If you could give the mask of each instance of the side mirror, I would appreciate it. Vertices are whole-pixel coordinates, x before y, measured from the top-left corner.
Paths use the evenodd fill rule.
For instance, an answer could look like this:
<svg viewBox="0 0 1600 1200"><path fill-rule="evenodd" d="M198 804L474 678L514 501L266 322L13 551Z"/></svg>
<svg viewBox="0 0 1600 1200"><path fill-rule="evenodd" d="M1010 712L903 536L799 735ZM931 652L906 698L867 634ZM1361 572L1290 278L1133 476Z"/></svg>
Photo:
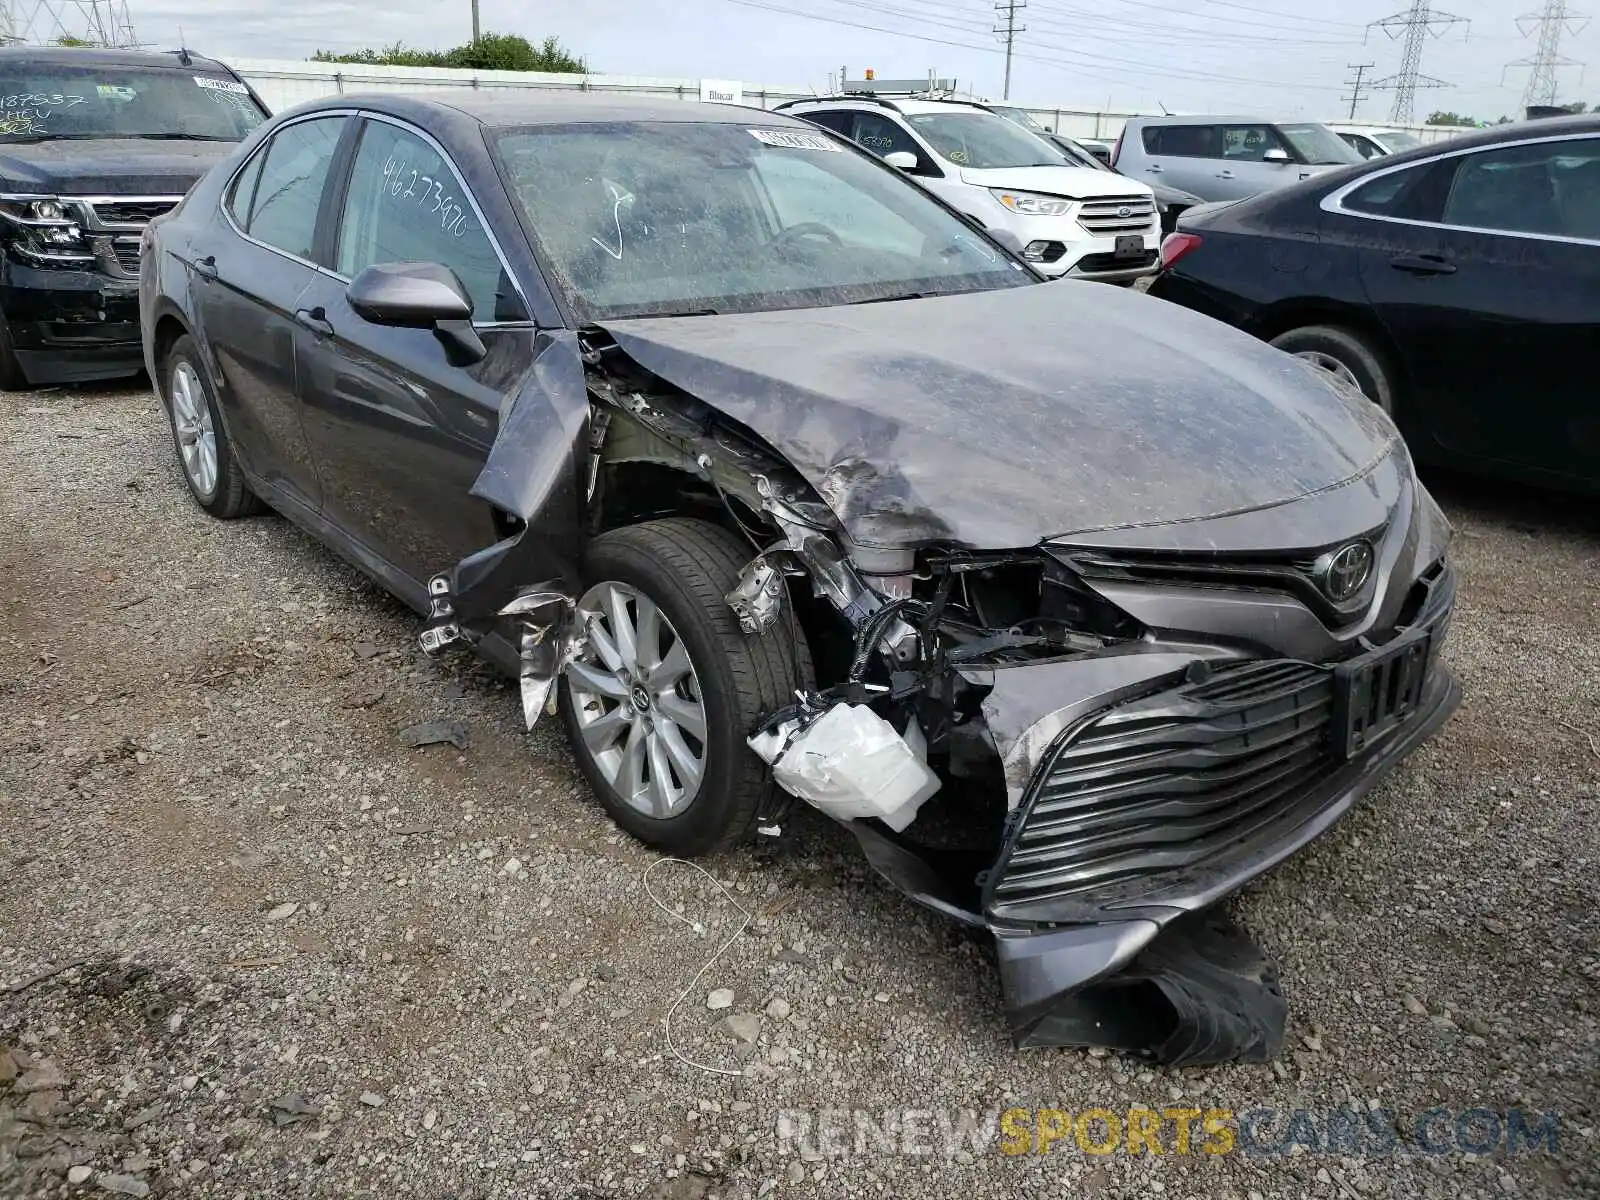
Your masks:
<svg viewBox="0 0 1600 1200"><path fill-rule="evenodd" d="M1276 147L1265 151L1262 161L1281 165L1286 165L1292 162L1291 156L1284 149Z"/></svg>
<svg viewBox="0 0 1600 1200"><path fill-rule="evenodd" d="M348 285L346 297L354 313L372 324L408 328L431 329L444 345L451 364L465 367L482 360L488 352L471 324L472 302L452 270L435 263L390 263L367 267Z"/></svg>
<svg viewBox="0 0 1600 1200"><path fill-rule="evenodd" d="M906 151L896 151L885 155L883 161L887 164L899 170L908 172L916 169L918 165L918 159L914 153Z"/></svg>

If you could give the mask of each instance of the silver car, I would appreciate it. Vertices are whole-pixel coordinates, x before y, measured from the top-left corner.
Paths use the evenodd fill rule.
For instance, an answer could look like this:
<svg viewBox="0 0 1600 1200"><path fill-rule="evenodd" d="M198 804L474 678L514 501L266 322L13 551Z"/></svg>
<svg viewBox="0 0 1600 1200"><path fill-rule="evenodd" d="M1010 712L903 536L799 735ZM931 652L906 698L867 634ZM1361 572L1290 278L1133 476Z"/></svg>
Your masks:
<svg viewBox="0 0 1600 1200"><path fill-rule="evenodd" d="M1248 117L1137 117L1127 122L1113 154L1112 164L1121 174L1152 184L1161 183L1213 201L1240 199L1296 183L1328 170L1365 161L1360 154L1324 124L1312 122L1276 123Z"/></svg>

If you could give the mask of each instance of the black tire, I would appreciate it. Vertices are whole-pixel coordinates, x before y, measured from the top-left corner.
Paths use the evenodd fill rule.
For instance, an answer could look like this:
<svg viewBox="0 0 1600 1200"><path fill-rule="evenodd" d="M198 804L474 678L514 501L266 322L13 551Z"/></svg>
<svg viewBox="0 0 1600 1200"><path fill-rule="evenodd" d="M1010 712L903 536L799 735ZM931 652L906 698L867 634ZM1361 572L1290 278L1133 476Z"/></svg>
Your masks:
<svg viewBox="0 0 1600 1200"><path fill-rule="evenodd" d="M762 634L744 634L725 599L753 554L750 545L719 526L699 520L674 518L653 521L607 532L591 542L585 560L585 588L605 582L625 584L655 603L682 641L699 682L699 697L705 712L704 766L699 788L680 813L658 818L630 805L604 774L584 742L569 677L559 687L560 708L576 761L603 806L621 828L648 845L671 854L688 857L715 854L749 837L757 815L776 788L767 765L750 750L745 740L762 718L792 702L796 689L810 683L810 662L798 624L786 600L783 616Z"/></svg>
<svg viewBox="0 0 1600 1200"><path fill-rule="evenodd" d="M31 386L22 371L14 352L14 346L9 327L3 316L0 316L0 391L19 391L26 390Z"/></svg>
<svg viewBox="0 0 1600 1200"><path fill-rule="evenodd" d="M1395 410L1394 378L1382 354L1366 336L1340 326L1315 325L1290 330L1272 339L1271 345L1286 352L1309 358L1325 357L1332 360L1347 371L1365 396L1392 416Z"/></svg>
<svg viewBox="0 0 1600 1200"><path fill-rule="evenodd" d="M261 511L262 504L251 491L235 458L216 401L208 373L192 338L186 333L174 341L161 364L158 390L168 415L181 474L191 494L202 509L217 519L231 520ZM174 381L180 367L188 367L197 382L209 415L216 453L216 477L209 490L203 489L186 467L173 401Z"/></svg>

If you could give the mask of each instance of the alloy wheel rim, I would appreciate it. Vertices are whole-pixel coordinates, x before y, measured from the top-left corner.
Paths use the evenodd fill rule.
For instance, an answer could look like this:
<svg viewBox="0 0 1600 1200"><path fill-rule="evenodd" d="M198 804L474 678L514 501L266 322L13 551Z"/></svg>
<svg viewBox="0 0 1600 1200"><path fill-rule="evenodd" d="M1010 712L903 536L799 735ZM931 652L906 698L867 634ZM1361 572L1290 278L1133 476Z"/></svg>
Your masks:
<svg viewBox="0 0 1600 1200"><path fill-rule="evenodd" d="M1296 356L1333 375L1348 385L1365 394L1364 390L1354 373L1346 364L1337 358L1324 352L1315 350L1296 351Z"/></svg>
<svg viewBox="0 0 1600 1200"><path fill-rule="evenodd" d="M215 430L203 388L195 368L185 360L175 367L172 376L171 396L173 423L185 472L192 485L202 496L209 496L215 490L217 479L217 450Z"/></svg>
<svg viewBox="0 0 1600 1200"><path fill-rule="evenodd" d="M587 635L585 651L567 668L566 680L584 752L624 804L658 820L679 815L693 803L704 779L707 754L706 711L699 681L685 642L656 603L628 584L606 580L589 589L580 600L577 613Z"/></svg>

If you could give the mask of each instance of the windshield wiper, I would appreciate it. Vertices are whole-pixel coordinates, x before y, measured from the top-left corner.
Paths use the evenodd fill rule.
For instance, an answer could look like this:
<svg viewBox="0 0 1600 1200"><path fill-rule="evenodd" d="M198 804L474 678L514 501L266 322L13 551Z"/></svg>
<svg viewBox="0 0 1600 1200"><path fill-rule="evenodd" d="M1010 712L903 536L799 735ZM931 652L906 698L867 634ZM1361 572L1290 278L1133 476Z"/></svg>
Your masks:
<svg viewBox="0 0 1600 1200"><path fill-rule="evenodd" d="M138 140L183 140L206 141L233 141L237 139L221 135L213 135L178 132L149 132L151 133L115 134L108 136L126 138Z"/></svg>
<svg viewBox="0 0 1600 1200"><path fill-rule="evenodd" d="M927 298L928 293L918 292L908 292L887 296L869 298L852 302L848 302L849 306L878 303L883 303L904 300Z"/></svg>

